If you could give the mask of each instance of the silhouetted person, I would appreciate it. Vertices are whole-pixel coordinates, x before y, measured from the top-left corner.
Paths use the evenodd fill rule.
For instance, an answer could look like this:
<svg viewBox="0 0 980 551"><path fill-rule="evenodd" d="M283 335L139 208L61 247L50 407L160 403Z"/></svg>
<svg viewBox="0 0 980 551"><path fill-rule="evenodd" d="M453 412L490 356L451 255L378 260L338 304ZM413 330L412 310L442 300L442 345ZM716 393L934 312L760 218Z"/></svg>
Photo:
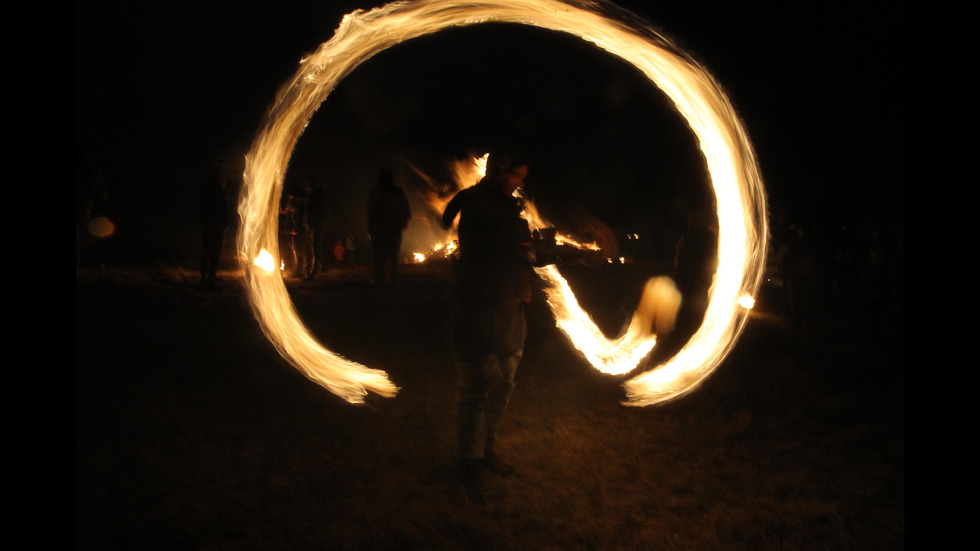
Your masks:
<svg viewBox="0 0 980 551"><path fill-rule="evenodd" d="M899 303L896 292L898 285L900 271L895 267L902 264L895 264L896 259L900 262L899 247L891 247L892 243L882 231L876 228L872 230L870 245L865 262L865 276L862 300L870 319L873 335L876 339L882 336L882 332L886 325L887 316L897 315Z"/></svg>
<svg viewBox="0 0 980 551"><path fill-rule="evenodd" d="M674 266L674 281L683 298L678 315L677 326L682 329L692 329L701 324L707 305L708 292L716 272L718 255L717 248L718 243L716 225L713 215L705 211L698 214L690 214L684 232L677 244Z"/></svg>
<svg viewBox="0 0 980 551"><path fill-rule="evenodd" d="M483 499L483 470L505 474L511 471L497 456L494 448L497 431L514 386L515 373L522 358L526 335L524 304L530 301L533 252L531 235L527 222L520 215L523 206L513 194L523 183L528 170L526 162L504 155L491 154L487 174L477 185L459 192L449 203L443 215L443 225L449 228L458 214L459 257L455 284L453 336L454 353L459 372L458 431L458 479L471 498L478 501Z"/></svg>
<svg viewBox="0 0 980 551"><path fill-rule="evenodd" d="M393 173L389 170L385 170L380 173L377 185L370 194L368 209L368 228L373 250L375 274L375 281L380 284L396 282L398 278L398 265L403 233L411 216L409 202L404 192L394 184Z"/></svg>
<svg viewBox="0 0 980 551"><path fill-rule="evenodd" d="M199 207L199 217L201 229L202 247L201 264L200 268L201 284L205 289L213 289L217 287L217 278L216 274L220 261L225 234L228 224L228 207L225 195L225 189L227 182L227 175L220 172L212 178L204 182L201 188Z"/></svg>
<svg viewBox="0 0 980 551"><path fill-rule="evenodd" d="M815 237L815 227L808 230L796 226L785 251L780 260L779 268L783 279L785 299L789 317L795 326L805 328L812 326L821 295L819 290L821 277L821 256Z"/></svg>
<svg viewBox="0 0 980 551"><path fill-rule="evenodd" d="M310 176L305 184L306 196L304 211L304 224L307 240L308 253L307 258L309 269L306 279L311 280L315 279L319 270L323 269L329 254L333 254L329 251L327 207L326 200L323 188L316 180L314 176Z"/></svg>
<svg viewBox="0 0 980 551"><path fill-rule="evenodd" d="M305 256L302 250L302 243L304 239L304 226L302 220L303 214L302 201L293 193L288 193L284 199L280 210L281 218L280 226L291 258L290 267L294 274L301 274L306 275L308 271L305 263Z"/></svg>

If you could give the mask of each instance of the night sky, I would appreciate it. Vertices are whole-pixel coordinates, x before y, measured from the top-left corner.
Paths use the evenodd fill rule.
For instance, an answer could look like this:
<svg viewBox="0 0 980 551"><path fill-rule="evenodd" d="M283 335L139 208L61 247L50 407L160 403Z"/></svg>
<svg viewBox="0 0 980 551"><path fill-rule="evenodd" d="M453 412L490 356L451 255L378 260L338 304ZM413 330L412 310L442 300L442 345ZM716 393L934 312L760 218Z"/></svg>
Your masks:
<svg viewBox="0 0 980 551"><path fill-rule="evenodd" d="M380 168L393 168L404 188L416 186L409 163L436 177L449 158L503 139L524 150L533 162L528 187L544 198L585 208L618 231L663 232L704 199L708 183L693 135L661 93L626 63L570 35L515 25L481 25L432 35L391 48L356 69L321 106L296 149L285 183L290 187L313 173L325 184L334 207L337 231L361 238L364 200ZM182 262L196 257L196 202L199 183L220 163L237 170L278 89L297 70L300 58L331 37L343 14L384 2L169 2L148 7L117 1L76 4L76 149L80 161L98 166L109 194L96 210L116 222L116 235L102 247L106 261ZM875 2L809 4L766 2L732 5L710 2L656 3L622 2L699 60L724 88L746 126L759 158L772 212L830 229L843 225L904 231L904 171L903 4Z"/></svg>

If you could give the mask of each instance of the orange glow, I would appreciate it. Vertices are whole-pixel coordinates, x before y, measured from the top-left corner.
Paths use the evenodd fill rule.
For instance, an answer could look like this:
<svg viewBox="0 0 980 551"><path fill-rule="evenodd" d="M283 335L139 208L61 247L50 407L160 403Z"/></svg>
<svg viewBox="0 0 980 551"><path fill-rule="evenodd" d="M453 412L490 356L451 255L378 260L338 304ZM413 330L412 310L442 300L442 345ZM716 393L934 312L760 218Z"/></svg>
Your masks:
<svg viewBox="0 0 980 551"><path fill-rule="evenodd" d="M302 62L299 71L281 90L247 157L239 213L242 219L238 239L251 304L262 329L281 354L309 378L350 402L360 402L368 391L391 397L398 391L385 374L340 357L324 348L311 336L294 311L279 270L252 269L251 261L265 251L275 260L278 256L278 206L288 161L301 134L315 111L344 77L374 55L400 43L449 28L492 22L517 23L572 34L633 65L670 98L697 138L711 178L719 222L717 270L710 291L703 323L674 357L626 382L627 405L638 406L660 403L690 392L715 370L730 351L747 320L747 310L737 302L743 297L755 295L761 282L765 260L767 228L764 187L749 139L728 99L707 71L650 27L643 27L634 19L624 22L602 14L606 2L581 0L416 0L394 3L369 11L356 11L346 16L332 38ZM593 332L594 324L584 316L557 270L546 268L537 271L549 285L549 300L559 325L597 368L612 373L626 373L630 365L639 366L656 341L649 328L660 318L666 319L676 299L663 284L653 286L655 308L639 310L626 334L612 342Z"/></svg>
<svg viewBox="0 0 980 551"><path fill-rule="evenodd" d="M103 217L93 217L88 224L88 230L91 235L98 238L105 238L109 237L115 233L115 226L113 222L107 218Z"/></svg>

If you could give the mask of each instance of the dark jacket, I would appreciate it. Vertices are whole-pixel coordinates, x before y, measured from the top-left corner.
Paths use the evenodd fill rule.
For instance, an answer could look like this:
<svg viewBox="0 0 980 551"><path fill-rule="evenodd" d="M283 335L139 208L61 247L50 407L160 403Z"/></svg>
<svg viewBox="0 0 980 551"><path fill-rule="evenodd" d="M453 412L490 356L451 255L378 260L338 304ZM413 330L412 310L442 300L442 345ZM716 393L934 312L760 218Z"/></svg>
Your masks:
<svg viewBox="0 0 980 551"><path fill-rule="evenodd" d="M458 193L447 206L443 216L443 225L450 226L458 213L460 217L458 230L459 248L460 252L457 277L459 299L462 305L488 308L530 300L532 269L529 255L532 248L531 233L527 222L521 215L522 205L518 199L507 195L491 183L482 182Z"/></svg>

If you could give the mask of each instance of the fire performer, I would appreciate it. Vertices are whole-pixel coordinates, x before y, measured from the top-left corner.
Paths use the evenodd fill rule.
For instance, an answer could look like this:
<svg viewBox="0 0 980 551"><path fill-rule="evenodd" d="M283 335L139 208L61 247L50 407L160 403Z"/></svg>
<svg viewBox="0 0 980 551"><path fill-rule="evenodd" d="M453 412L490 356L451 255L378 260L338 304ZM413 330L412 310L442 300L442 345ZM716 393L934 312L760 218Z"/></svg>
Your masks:
<svg viewBox="0 0 980 551"><path fill-rule="evenodd" d="M514 386L514 379L518 365L522 358L526 335L524 304L530 301L532 270L535 255L531 233L525 219L520 216L522 206L513 193L523 185L528 171L527 163L516 157L491 153L485 177L477 184L458 193L445 208L442 222L449 229L458 215L459 259L457 265L454 302L453 347L459 374L459 388L457 420L458 440L458 481L472 499L482 501L484 494L484 470L504 476L513 471L497 457L494 447L497 431Z"/></svg>

